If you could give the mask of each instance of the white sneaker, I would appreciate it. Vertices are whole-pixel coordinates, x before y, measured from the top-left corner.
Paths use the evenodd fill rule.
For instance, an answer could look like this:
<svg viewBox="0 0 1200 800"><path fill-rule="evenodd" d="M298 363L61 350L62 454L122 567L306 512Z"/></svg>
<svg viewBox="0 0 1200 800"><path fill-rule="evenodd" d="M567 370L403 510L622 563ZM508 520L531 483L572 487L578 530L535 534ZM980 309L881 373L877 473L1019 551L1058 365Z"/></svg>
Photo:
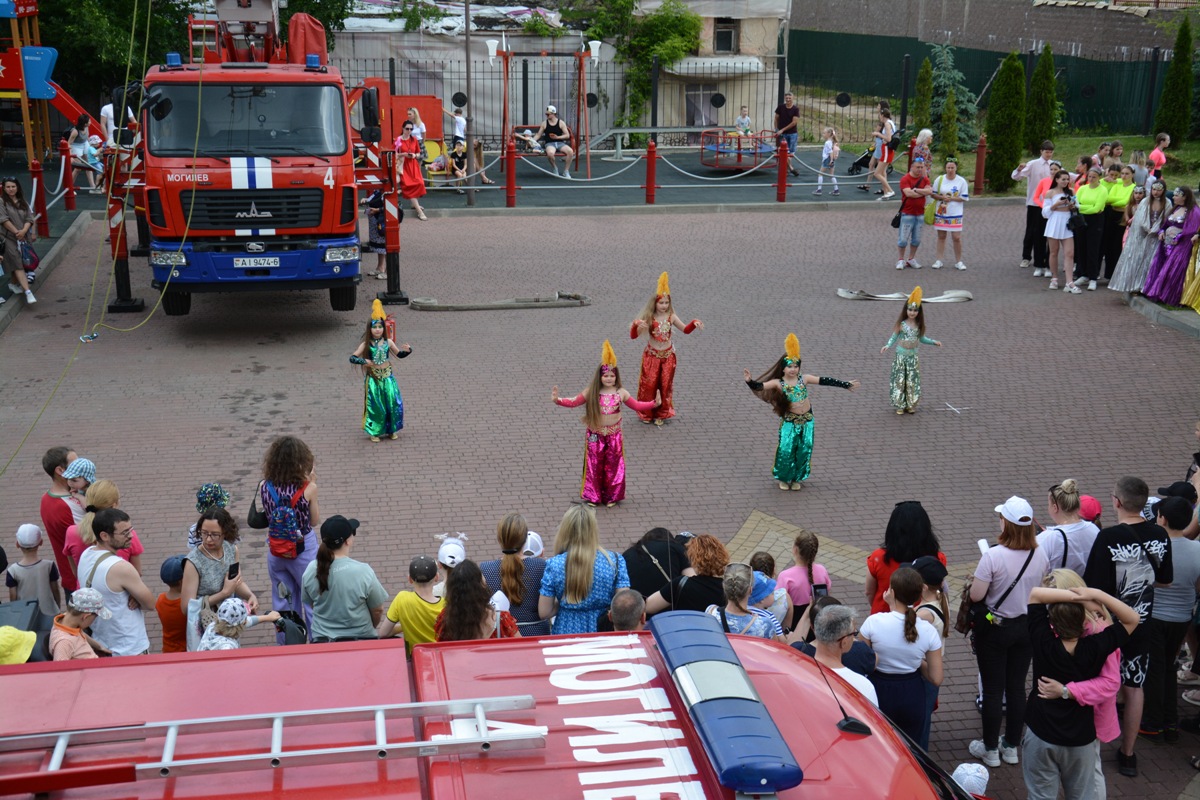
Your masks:
<svg viewBox="0 0 1200 800"><path fill-rule="evenodd" d="M895 191L889 191L883 195L880 199L884 201L891 199L895 196Z"/></svg>
<svg viewBox="0 0 1200 800"><path fill-rule="evenodd" d="M1006 764L1015 765L1019 763L1018 747L1010 745L1002 736L999 743L999 750L1001 758Z"/></svg>
<svg viewBox="0 0 1200 800"><path fill-rule="evenodd" d="M36 298L31 290L26 290L24 293L27 303L32 305L37 302Z"/></svg>
<svg viewBox="0 0 1200 800"><path fill-rule="evenodd" d="M1 297L0 298L0 305L3 305L7 300L7 298Z"/></svg>
<svg viewBox="0 0 1200 800"><path fill-rule="evenodd" d="M910 259L908 262L908 266L913 269L921 269L922 265L914 259Z"/></svg>
<svg viewBox="0 0 1200 800"><path fill-rule="evenodd" d="M10 283L7 285L10 292L14 295L20 294L23 290L19 288L19 286L13 283Z"/></svg>
<svg viewBox="0 0 1200 800"><path fill-rule="evenodd" d="M570 175L569 171L565 166L562 173L562 174L564 178L568 179L569 180L571 176Z"/></svg>
<svg viewBox="0 0 1200 800"><path fill-rule="evenodd" d="M956 270L963 271L967 269L966 265L960 261L954 265ZM1048 270L1043 273L1048 275Z"/></svg>
<svg viewBox="0 0 1200 800"><path fill-rule="evenodd" d="M969 751L970 755L980 760L988 767L999 767L1000 763L1000 757L998 749L989 750L985 748L984 740L972 740L969 745Z"/></svg>
<svg viewBox="0 0 1200 800"><path fill-rule="evenodd" d="M942 268L943 262L939 259L931 264L931 268L936 270Z"/></svg>
<svg viewBox="0 0 1200 800"><path fill-rule="evenodd" d="M903 260L898 260L895 267L898 270L903 270L905 266L905 261Z"/></svg>
<svg viewBox="0 0 1200 800"><path fill-rule="evenodd" d="M1095 291L1097 287L1097 281L1093 280L1088 282L1087 291Z"/></svg>
<svg viewBox="0 0 1200 800"><path fill-rule="evenodd" d="M1074 294L1078 295L1082 293L1081 289L1073 283L1066 285L1063 291L1067 293Z"/></svg>
<svg viewBox="0 0 1200 800"><path fill-rule="evenodd" d="M1028 268L1031 263L1029 259L1022 259L1019 265L1021 269Z"/></svg>
<svg viewBox="0 0 1200 800"><path fill-rule="evenodd" d="M1044 271L1039 268L1035 268L1032 273L1033 277L1043 277Z"/></svg>
<svg viewBox="0 0 1200 800"><path fill-rule="evenodd" d="M1072 283L1072 285L1077 286L1082 286L1088 282L1088 278L1086 277L1082 277L1075 279Z"/></svg>

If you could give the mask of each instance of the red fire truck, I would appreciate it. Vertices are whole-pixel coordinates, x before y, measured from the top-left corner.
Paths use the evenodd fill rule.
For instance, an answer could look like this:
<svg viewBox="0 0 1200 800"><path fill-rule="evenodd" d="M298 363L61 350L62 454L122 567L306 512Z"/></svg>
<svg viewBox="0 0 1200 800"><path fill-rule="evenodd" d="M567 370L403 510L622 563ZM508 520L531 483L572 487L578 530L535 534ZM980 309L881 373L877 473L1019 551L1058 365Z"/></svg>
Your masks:
<svg viewBox="0 0 1200 800"><path fill-rule="evenodd" d="M399 235L394 212L393 172L368 135L362 137L374 158L354 143L345 86L337 70L325 64L323 28L304 14L293 16L286 48L279 35L277 0L215 0L215 22L192 29L193 36L212 35L200 58L185 64L178 54L168 54L165 64L151 68L142 83L138 136L121 158L109 217L120 291L122 264L127 270L123 211L131 205L136 209L139 239L153 271L153 287L163 291L163 309L169 315L188 314L195 293L328 289L334 310L354 310L360 274L357 189L368 184L390 191L388 238L398 253Z"/></svg>
<svg viewBox="0 0 1200 800"><path fill-rule="evenodd" d="M0 794L64 798L397 798L404 800L575 798L582 800L779 798L797 800L871 798L971 800L967 794L845 682L794 650L769 641L724 634L714 618L693 612L671 612L654 617L648 632L418 645L407 668L399 640L329 644L0 667L6 700L0 712Z"/></svg>

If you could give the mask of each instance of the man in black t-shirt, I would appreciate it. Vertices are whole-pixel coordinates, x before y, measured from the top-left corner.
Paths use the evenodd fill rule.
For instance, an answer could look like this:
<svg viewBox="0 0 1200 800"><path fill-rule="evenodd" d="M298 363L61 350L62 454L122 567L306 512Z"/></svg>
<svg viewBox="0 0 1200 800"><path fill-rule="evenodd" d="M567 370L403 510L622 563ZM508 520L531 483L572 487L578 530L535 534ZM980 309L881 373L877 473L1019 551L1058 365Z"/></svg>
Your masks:
<svg viewBox="0 0 1200 800"><path fill-rule="evenodd" d="M774 117L777 141L786 141L789 155L788 169L791 175L798 176L800 172L791 165L790 159L795 153L798 141L799 107L795 105L795 99L793 94L789 92L784 97L784 103L776 107Z"/></svg>
<svg viewBox="0 0 1200 800"><path fill-rule="evenodd" d="M1154 583L1173 583L1173 569L1169 536L1163 528L1142 518L1141 513L1149 493L1148 485L1138 477L1127 476L1118 480L1112 496L1118 524L1100 530L1093 545L1083 577L1088 586L1111 594L1135 610L1143 622L1149 618L1153 607ZM1138 775L1134 750L1144 706L1143 686L1149 667L1149 642L1144 629L1139 629L1122 647L1121 674L1125 706L1121 722L1122 736L1118 756L1118 771L1129 778Z"/></svg>
<svg viewBox="0 0 1200 800"><path fill-rule="evenodd" d="M1088 800L1095 797L1096 761L1094 709L1075 700L1067 685L1096 678L1110 654L1129 638L1138 625L1138 615L1133 609L1106 593L1093 588L1071 591L1038 587L1031 591L1028 608L1028 624L1032 654L1032 686L1025 714L1026 729L1022 743L1022 768L1029 800L1057 800L1060 782L1067 800ZM1085 607L1089 602L1105 606L1115 617L1114 624L1095 634L1084 636Z"/></svg>

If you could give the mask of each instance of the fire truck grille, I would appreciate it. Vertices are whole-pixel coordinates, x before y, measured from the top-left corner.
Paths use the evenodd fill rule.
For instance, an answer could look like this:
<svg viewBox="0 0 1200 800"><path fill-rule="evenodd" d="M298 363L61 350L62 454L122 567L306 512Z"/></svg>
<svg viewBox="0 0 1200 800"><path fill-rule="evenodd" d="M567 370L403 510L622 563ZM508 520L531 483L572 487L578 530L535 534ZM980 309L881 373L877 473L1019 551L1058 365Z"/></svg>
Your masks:
<svg viewBox="0 0 1200 800"><path fill-rule="evenodd" d="M319 227L322 217L323 191L315 189L197 190L191 213L190 228L195 229L286 229ZM184 190L179 196L183 218L187 218L192 201L192 191Z"/></svg>

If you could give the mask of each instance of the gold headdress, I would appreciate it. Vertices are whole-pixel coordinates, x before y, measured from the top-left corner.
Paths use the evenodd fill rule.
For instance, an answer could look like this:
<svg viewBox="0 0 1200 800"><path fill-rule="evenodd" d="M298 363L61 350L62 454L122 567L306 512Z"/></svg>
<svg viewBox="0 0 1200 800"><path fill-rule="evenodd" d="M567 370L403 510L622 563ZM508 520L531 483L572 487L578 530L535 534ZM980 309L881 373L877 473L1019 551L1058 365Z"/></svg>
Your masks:
<svg viewBox="0 0 1200 800"><path fill-rule="evenodd" d="M801 352L800 343L797 336L793 333L789 333L785 340L785 354L784 365L788 366L800 363L801 357Z"/></svg>
<svg viewBox="0 0 1200 800"><path fill-rule="evenodd" d="M916 286L910 294L907 301L908 308L912 309L916 309L920 307L922 299L922 291L920 286Z"/></svg>
<svg viewBox="0 0 1200 800"><path fill-rule="evenodd" d="M605 340L603 344L601 362L601 371L608 371L614 369L617 365L617 360L614 352L609 340Z"/></svg>
<svg viewBox="0 0 1200 800"><path fill-rule="evenodd" d="M659 276L657 285L656 294L659 298L670 295L668 278L668 274L665 270Z"/></svg>
<svg viewBox="0 0 1200 800"><path fill-rule="evenodd" d="M372 304L371 321L379 320L382 321L386 319L386 314L382 303L379 299L375 299Z"/></svg>

